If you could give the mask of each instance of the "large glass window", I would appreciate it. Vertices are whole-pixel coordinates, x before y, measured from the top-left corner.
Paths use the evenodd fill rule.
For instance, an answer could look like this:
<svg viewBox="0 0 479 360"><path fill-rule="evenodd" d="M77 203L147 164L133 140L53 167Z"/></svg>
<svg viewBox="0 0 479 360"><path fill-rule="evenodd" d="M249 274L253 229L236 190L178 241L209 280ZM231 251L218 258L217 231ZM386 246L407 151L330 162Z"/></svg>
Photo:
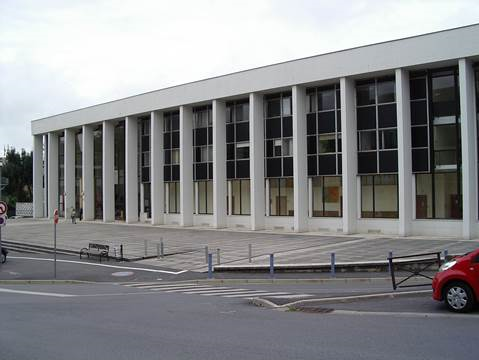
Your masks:
<svg viewBox="0 0 479 360"><path fill-rule="evenodd" d="M312 217L338 217L342 216L342 193L341 176L320 176L311 178L312 184L312 202L313 209Z"/></svg>
<svg viewBox="0 0 479 360"><path fill-rule="evenodd" d="M180 213L180 182L169 182L165 184L165 209L166 213L172 214L176 213Z"/></svg>
<svg viewBox="0 0 479 360"><path fill-rule="evenodd" d="M100 126L93 131L94 141L94 189L95 193L94 197L95 215L95 219L103 219L103 200L102 175L103 164L102 155L102 148L103 144L102 137L102 127Z"/></svg>
<svg viewBox="0 0 479 360"><path fill-rule="evenodd" d="M213 181L209 180L210 181L196 181L195 184L194 190L197 201L197 205L196 214L213 214Z"/></svg>
<svg viewBox="0 0 479 360"><path fill-rule="evenodd" d="M242 179L240 180L230 180L229 184L231 195L231 215L250 215L250 179Z"/></svg>
<svg viewBox="0 0 479 360"><path fill-rule="evenodd" d="M397 175L394 174L390 175L377 175L361 176L361 218L398 218L398 196Z"/></svg>
<svg viewBox="0 0 479 360"><path fill-rule="evenodd" d="M270 216L294 216L294 187L292 178L273 178L271 179L266 179L269 183Z"/></svg>
<svg viewBox="0 0 479 360"><path fill-rule="evenodd" d="M250 149L249 140L249 99L244 99L231 102L227 102L226 107L227 116L226 133L227 161L226 160L227 174L227 179L237 179L241 178L245 179L249 178L250 171L249 166Z"/></svg>
<svg viewBox="0 0 479 360"><path fill-rule="evenodd" d="M429 218L448 219L462 219L461 184L456 172L443 172L445 173L425 174L416 174L416 218L421 219Z"/></svg>
<svg viewBox="0 0 479 360"><path fill-rule="evenodd" d="M121 120L115 128L114 151L115 149L114 158L114 170L115 204L115 220L125 220L125 122Z"/></svg>
<svg viewBox="0 0 479 360"><path fill-rule="evenodd" d="M397 147L397 120L395 90L395 81L394 77L386 77L356 82L358 146L358 174L396 173L398 168Z"/></svg>

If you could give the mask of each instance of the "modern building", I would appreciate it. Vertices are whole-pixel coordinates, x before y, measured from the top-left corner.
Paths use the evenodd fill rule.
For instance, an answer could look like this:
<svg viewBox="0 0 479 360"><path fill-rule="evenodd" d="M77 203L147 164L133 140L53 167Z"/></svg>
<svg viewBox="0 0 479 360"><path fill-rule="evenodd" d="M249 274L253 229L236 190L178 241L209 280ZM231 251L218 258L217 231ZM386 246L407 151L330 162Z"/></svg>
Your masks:
<svg viewBox="0 0 479 360"><path fill-rule="evenodd" d="M73 208L82 213L84 220L139 222L174 225L258 230L267 229L301 232L379 233L406 235L443 235L470 238L479 236L478 202L478 117L476 113L479 83L479 24L304 58L162 89L33 121L34 159L34 217L52 217L55 207L68 219Z"/></svg>

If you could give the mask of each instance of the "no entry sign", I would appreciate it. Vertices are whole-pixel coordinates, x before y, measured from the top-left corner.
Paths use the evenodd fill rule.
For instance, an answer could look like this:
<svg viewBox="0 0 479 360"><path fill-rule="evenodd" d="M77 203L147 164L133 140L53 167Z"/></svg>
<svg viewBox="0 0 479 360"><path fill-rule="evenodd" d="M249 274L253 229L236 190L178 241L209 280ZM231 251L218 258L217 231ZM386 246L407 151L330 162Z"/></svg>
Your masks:
<svg viewBox="0 0 479 360"><path fill-rule="evenodd" d="M1 216L7 213L8 207L6 203L2 201L0 201L0 216Z"/></svg>

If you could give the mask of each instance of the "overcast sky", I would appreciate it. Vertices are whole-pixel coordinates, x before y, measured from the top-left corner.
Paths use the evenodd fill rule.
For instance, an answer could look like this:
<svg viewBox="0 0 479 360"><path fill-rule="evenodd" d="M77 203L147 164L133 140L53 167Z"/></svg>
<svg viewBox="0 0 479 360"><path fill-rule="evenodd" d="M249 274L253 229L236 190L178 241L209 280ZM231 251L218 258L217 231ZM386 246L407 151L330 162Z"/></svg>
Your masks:
<svg viewBox="0 0 479 360"><path fill-rule="evenodd" d="M32 149L30 121L36 119L103 102L165 87L245 69L336 50L471 24L479 22L479 8L477 0L419 1L396 0L392 1L252 0L207 0L185 1L137 0L131 1L107 0L0 0L0 155L7 144L19 148Z"/></svg>

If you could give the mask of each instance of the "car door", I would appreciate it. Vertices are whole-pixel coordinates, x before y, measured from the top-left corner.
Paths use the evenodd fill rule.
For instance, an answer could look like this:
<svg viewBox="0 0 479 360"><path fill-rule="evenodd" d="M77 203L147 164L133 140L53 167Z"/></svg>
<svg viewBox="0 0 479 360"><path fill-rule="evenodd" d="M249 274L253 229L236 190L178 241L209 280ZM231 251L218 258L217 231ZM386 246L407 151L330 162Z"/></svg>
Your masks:
<svg viewBox="0 0 479 360"><path fill-rule="evenodd" d="M479 296L479 253L476 253L471 259L471 263L469 269L470 270L469 275L470 281L475 293L478 298Z"/></svg>

